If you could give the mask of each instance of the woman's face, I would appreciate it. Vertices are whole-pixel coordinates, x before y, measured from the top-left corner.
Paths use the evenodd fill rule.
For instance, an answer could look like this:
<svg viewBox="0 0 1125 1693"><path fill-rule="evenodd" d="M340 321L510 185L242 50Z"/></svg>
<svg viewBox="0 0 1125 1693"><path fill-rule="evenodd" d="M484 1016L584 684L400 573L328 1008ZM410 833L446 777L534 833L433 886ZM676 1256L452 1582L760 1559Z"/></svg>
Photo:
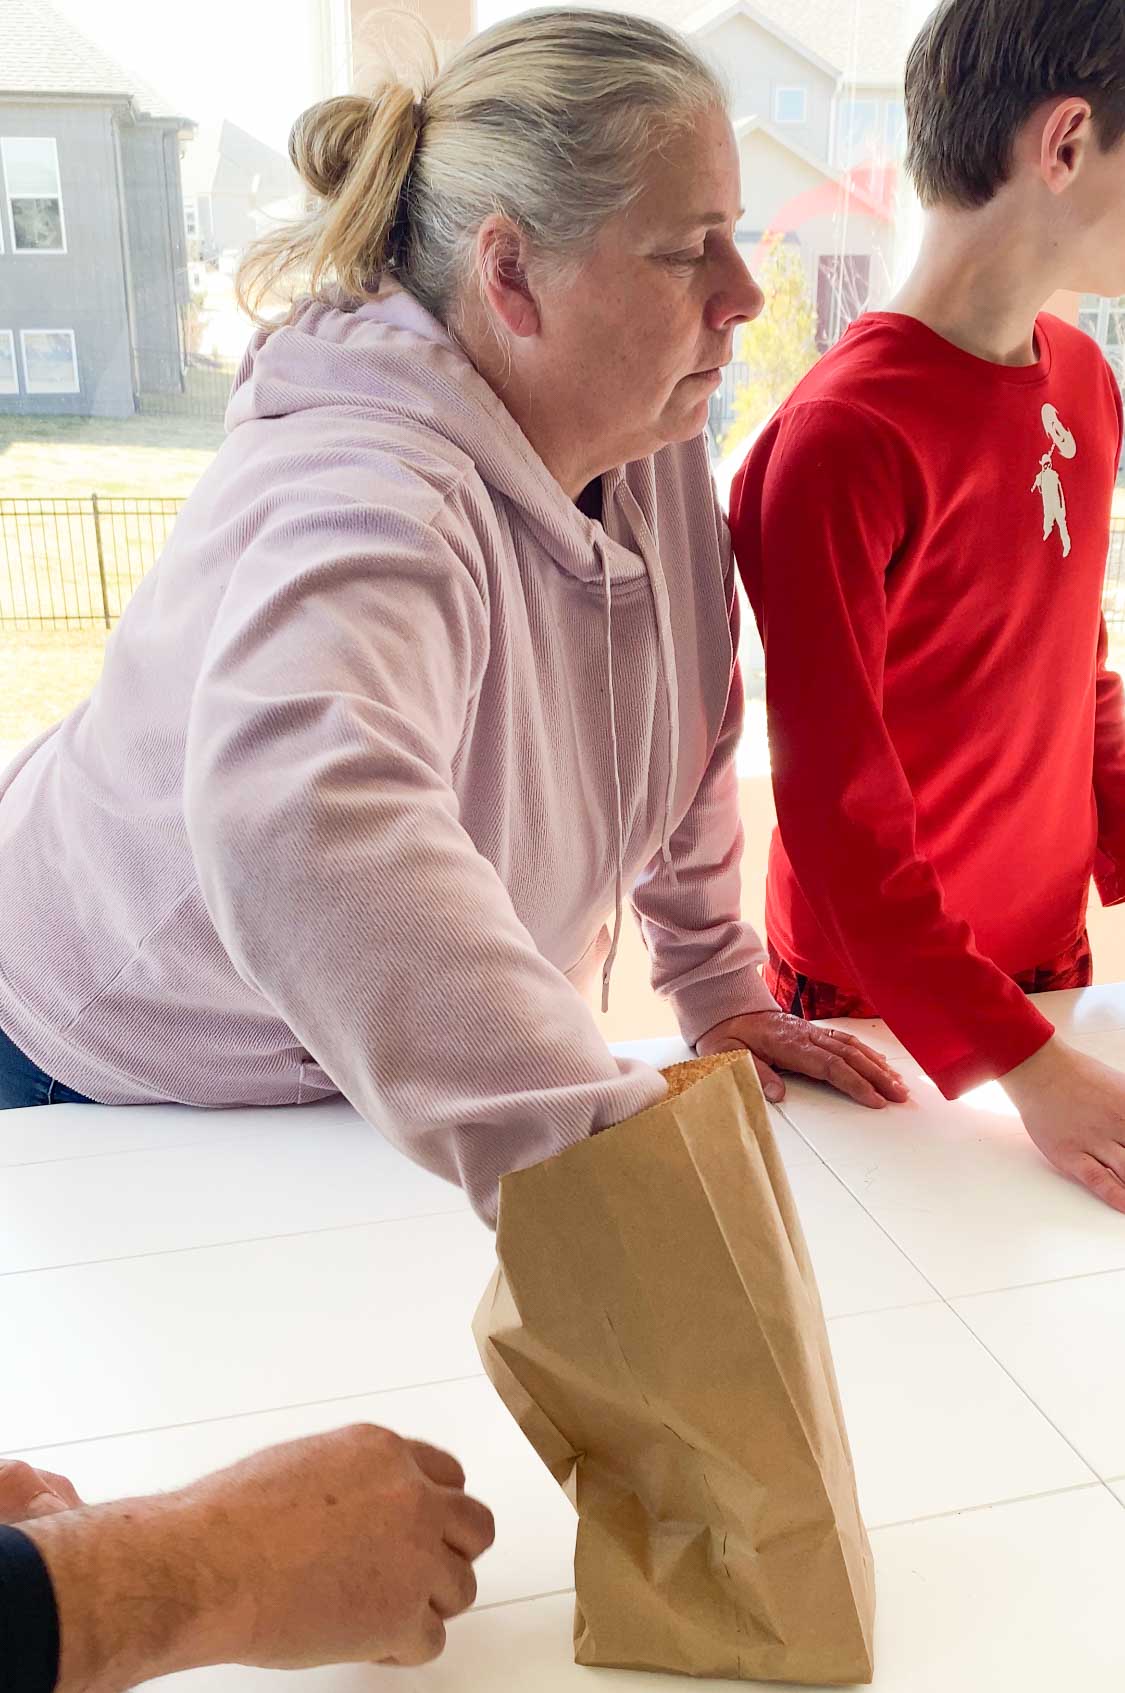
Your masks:
<svg viewBox="0 0 1125 1693"><path fill-rule="evenodd" d="M739 157L729 121L721 111L706 113L662 155L654 151L642 193L627 212L605 226L577 275L546 280L536 288L541 328L534 349L522 344L539 368L534 373L539 391L553 394L556 416L568 417L574 436L603 470L698 435L706 425L710 398L720 384L721 370L732 358L734 331L761 311L764 299L737 249L733 233L741 212Z"/></svg>

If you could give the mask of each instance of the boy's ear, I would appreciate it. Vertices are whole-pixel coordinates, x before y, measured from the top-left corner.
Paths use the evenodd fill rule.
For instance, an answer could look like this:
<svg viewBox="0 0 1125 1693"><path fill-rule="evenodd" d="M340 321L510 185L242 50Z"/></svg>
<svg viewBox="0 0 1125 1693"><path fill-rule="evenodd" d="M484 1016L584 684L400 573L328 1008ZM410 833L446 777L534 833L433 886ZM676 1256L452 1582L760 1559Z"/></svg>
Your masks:
<svg viewBox="0 0 1125 1693"><path fill-rule="evenodd" d="M1073 180L1084 153L1092 138L1093 118L1090 103L1079 97L1071 97L1057 103L1049 112L1041 133L1040 165L1046 185L1055 193L1064 192Z"/></svg>

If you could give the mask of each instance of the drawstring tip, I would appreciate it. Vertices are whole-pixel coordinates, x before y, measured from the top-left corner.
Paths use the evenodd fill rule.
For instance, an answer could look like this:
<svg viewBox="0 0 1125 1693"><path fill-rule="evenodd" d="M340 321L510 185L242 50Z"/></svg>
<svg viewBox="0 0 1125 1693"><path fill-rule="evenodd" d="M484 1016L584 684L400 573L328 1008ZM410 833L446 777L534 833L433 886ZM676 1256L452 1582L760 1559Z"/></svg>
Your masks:
<svg viewBox="0 0 1125 1693"><path fill-rule="evenodd" d="M602 976L601 1011L603 1015L609 1013L611 984L616 954L616 946L615 946L603 969Z"/></svg>

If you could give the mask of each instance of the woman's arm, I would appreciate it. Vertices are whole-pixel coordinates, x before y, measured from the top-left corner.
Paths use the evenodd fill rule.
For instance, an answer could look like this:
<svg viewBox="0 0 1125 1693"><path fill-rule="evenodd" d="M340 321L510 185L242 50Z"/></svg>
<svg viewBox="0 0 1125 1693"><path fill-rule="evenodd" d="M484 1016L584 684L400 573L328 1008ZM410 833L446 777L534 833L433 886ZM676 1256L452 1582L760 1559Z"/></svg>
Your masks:
<svg viewBox="0 0 1125 1693"><path fill-rule="evenodd" d="M500 1175L533 1164L656 1102L665 1086L654 1070L612 1058L585 1003L531 941L496 870L476 849L460 820L452 770L489 651L484 580L470 550L433 523L345 504L307 516L297 533L262 534L239 560L211 640L190 717L186 785L188 827L207 910L239 973L265 997L354 1106L413 1159L465 1188L482 1217L493 1220ZM299 579L278 581L277 549L308 559Z"/></svg>

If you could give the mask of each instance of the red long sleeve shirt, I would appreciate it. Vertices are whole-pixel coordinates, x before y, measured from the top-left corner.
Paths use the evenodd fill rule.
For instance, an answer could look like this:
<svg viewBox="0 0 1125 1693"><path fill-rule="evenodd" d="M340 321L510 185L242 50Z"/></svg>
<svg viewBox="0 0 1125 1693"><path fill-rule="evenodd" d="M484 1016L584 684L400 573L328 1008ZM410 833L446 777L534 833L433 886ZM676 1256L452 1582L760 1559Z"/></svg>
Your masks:
<svg viewBox="0 0 1125 1693"><path fill-rule="evenodd" d="M799 972L863 994L948 1096L1015 1068L1049 1039L1051 1027L1008 977L1061 954L1081 932L1092 872L1107 903L1125 898L1125 717L1120 679L1108 671L1101 608L1112 494L1122 441L1121 399L1108 366L1090 337L1050 316L1039 319L1037 365L1001 367L961 351L913 319L882 313L863 317L805 379L759 439L734 485L730 518L740 570L764 638L777 828L770 855L766 924L775 947Z"/></svg>

